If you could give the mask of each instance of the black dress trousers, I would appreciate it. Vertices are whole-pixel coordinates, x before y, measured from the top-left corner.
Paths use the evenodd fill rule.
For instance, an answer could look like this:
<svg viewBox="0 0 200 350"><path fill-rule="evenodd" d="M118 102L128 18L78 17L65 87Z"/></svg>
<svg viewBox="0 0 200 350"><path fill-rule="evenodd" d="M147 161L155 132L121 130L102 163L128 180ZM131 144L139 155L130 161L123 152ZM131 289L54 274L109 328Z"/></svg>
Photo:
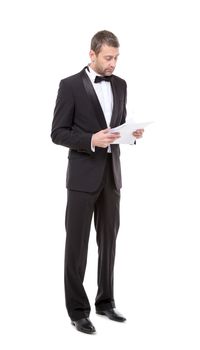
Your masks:
<svg viewBox="0 0 200 350"><path fill-rule="evenodd" d="M98 249L98 289L95 302L96 310L101 311L115 307L113 291L113 280L116 240L119 227L119 217L120 191L116 189L114 181L112 165L112 155L108 153L103 180L99 190L93 193L74 191L68 190L68 197L65 222L66 226L65 268L65 291L66 305L69 316L74 322L82 318L89 317L90 311L90 304L85 290L83 284L87 260L88 244L92 217L94 212L94 221L95 225Z"/></svg>

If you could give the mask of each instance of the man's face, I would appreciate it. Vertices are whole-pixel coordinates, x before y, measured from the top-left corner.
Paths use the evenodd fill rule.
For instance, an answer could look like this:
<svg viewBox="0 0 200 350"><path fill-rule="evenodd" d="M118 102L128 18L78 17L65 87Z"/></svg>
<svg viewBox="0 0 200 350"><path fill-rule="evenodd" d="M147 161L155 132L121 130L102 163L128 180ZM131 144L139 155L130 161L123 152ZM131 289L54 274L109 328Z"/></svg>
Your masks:
<svg viewBox="0 0 200 350"><path fill-rule="evenodd" d="M117 48L105 45L102 45L101 50L97 55L95 53L92 49L90 52L91 64L91 68L97 73L101 75L108 76L110 76L113 72L115 68L119 54L119 48Z"/></svg>

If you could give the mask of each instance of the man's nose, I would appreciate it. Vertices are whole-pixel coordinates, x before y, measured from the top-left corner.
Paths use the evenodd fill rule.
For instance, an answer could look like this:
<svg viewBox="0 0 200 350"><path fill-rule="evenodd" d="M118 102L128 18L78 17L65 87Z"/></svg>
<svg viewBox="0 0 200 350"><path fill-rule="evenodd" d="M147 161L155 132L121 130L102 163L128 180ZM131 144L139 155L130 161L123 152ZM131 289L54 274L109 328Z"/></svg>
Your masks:
<svg viewBox="0 0 200 350"><path fill-rule="evenodd" d="M114 58L111 62L111 67L114 68L115 68L116 64L116 60Z"/></svg>

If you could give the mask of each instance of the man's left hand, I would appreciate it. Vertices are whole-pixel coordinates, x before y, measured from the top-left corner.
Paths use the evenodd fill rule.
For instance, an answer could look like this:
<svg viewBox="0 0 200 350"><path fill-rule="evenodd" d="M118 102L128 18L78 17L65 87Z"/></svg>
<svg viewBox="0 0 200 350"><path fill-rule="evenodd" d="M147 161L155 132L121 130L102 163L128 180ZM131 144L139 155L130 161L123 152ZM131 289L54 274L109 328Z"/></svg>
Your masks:
<svg viewBox="0 0 200 350"><path fill-rule="evenodd" d="M131 134L137 139L144 137L143 136L144 129L138 129Z"/></svg>

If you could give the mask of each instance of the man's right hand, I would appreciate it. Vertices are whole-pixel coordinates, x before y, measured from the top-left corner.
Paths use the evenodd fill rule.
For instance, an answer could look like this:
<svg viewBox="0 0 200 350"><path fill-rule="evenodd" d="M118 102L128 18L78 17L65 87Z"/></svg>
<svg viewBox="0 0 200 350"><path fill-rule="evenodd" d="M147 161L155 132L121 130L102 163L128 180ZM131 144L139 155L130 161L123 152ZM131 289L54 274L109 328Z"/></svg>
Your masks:
<svg viewBox="0 0 200 350"><path fill-rule="evenodd" d="M106 129L104 129L94 134L93 133L92 140L92 147L98 147L105 148L107 147L117 139L120 137L120 133L114 132L116 133L110 133L109 131L110 129L108 128Z"/></svg>

